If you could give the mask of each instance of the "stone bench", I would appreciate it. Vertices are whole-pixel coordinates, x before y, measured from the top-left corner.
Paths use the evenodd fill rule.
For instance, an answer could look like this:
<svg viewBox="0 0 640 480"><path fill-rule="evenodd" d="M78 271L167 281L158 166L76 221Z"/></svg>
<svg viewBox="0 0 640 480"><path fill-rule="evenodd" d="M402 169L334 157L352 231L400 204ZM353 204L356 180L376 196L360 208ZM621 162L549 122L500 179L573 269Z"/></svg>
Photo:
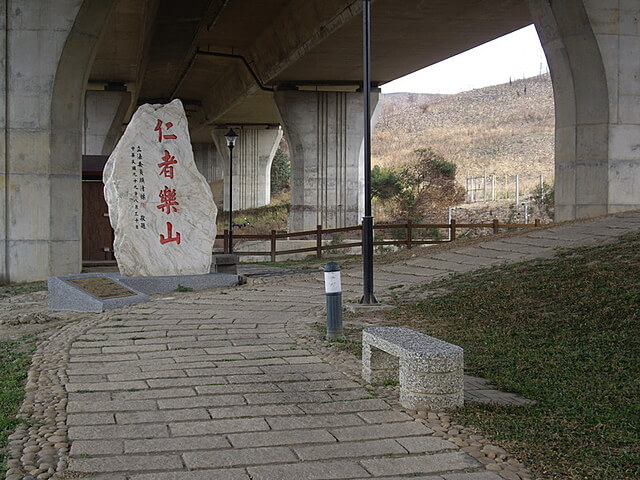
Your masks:
<svg viewBox="0 0 640 480"><path fill-rule="evenodd" d="M363 365L362 376L368 383L382 383L386 381L398 381L400 386L400 402L403 407L414 410L439 410L463 406L463 348L406 328L392 327L373 327L362 330L362 359Z"/></svg>

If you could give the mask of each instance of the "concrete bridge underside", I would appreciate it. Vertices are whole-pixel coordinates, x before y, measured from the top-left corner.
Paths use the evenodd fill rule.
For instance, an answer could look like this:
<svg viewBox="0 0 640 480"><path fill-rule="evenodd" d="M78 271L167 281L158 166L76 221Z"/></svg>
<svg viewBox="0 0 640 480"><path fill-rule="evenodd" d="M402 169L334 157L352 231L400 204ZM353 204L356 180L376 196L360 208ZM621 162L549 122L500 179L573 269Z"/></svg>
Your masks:
<svg viewBox="0 0 640 480"><path fill-rule="evenodd" d="M247 163L237 171L262 179L245 183L245 202L256 204L265 201L264 178L281 125L291 148L293 171L293 229L301 229L320 223L335 225L358 222L362 214L361 36L361 0L192 0L183 3L166 0L70 0L63 2L34 2L26 0L0 0L0 47L4 53L0 67L0 180L0 281L28 281L81 270L81 154L108 154L137 105L180 98L188 111L192 138L202 165L217 158L218 166L209 166L215 181L225 184L224 150L219 132L232 125L240 130ZM556 201L557 221L640 208L640 0L462 0L454 2L442 0L372 0L372 79L374 87L535 22L549 62L556 100Z"/></svg>

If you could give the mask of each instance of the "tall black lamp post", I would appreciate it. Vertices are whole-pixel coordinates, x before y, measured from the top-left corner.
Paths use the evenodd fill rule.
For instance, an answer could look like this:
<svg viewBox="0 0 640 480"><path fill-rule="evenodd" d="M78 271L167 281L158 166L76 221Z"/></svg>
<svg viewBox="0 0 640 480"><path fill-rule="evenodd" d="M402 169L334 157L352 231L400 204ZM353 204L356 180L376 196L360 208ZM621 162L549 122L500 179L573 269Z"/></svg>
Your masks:
<svg viewBox="0 0 640 480"><path fill-rule="evenodd" d="M229 151L229 242L228 253L231 254L233 253L233 182L233 150L238 136L231 127L225 135L226 140Z"/></svg>
<svg viewBox="0 0 640 480"><path fill-rule="evenodd" d="M373 219L371 205L371 111L370 99L371 95L370 36L370 0L363 0L363 83L364 105L364 173L365 177L364 192L365 211L362 221L363 233L363 296L360 303L367 304L373 304L377 303L373 290Z"/></svg>

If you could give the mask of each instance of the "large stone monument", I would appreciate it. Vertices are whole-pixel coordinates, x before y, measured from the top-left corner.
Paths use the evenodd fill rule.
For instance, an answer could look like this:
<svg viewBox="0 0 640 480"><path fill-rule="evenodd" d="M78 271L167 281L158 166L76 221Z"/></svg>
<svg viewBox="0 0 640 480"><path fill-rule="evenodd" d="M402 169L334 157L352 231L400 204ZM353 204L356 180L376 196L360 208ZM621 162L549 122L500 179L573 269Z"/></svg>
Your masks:
<svg viewBox="0 0 640 480"><path fill-rule="evenodd" d="M206 274L210 271L213 244L215 239L217 210L208 184L195 165L185 113L181 102L177 99L166 105L143 105L137 110L104 169L105 199L108 205L111 224L115 231L114 252L121 274L127 276L160 276Z"/></svg>

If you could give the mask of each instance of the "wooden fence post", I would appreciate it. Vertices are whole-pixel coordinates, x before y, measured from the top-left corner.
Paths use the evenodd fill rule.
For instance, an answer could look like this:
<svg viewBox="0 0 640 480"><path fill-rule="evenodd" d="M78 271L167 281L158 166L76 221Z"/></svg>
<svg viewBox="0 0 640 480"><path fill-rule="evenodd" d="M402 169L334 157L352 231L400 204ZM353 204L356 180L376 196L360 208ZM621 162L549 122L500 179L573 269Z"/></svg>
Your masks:
<svg viewBox="0 0 640 480"><path fill-rule="evenodd" d="M493 232L494 234L498 234L499 232L499 223L498 219L494 219L493 222Z"/></svg>
<svg viewBox="0 0 640 480"><path fill-rule="evenodd" d="M407 222L407 249L411 249L412 247L412 220L409 219Z"/></svg>
<svg viewBox="0 0 640 480"><path fill-rule="evenodd" d="M276 245L276 230L271 230L271 240L270 238L271 243L270 250L271 256L271 260L272 262L276 262L276 250L277 252Z"/></svg>
<svg viewBox="0 0 640 480"><path fill-rule="evenodd" d="M316 258L320 259L321 257L322 259L322 225L317 225L316 240Z"/></svg>
<svg viewBox="0 0 640 480"><path fill-rule="evenodd" d="M450 225L451 237L450 235L451 240L449 241L455 241L456 239L456 220L454 219L452 219Z"/></svg>
<svg viewBox="0 0 640 480"><path fill-rule="evenodd" d="M226 228L223 232L223 250L225 254L228 254L229 252L229 232Z"/></svg>

